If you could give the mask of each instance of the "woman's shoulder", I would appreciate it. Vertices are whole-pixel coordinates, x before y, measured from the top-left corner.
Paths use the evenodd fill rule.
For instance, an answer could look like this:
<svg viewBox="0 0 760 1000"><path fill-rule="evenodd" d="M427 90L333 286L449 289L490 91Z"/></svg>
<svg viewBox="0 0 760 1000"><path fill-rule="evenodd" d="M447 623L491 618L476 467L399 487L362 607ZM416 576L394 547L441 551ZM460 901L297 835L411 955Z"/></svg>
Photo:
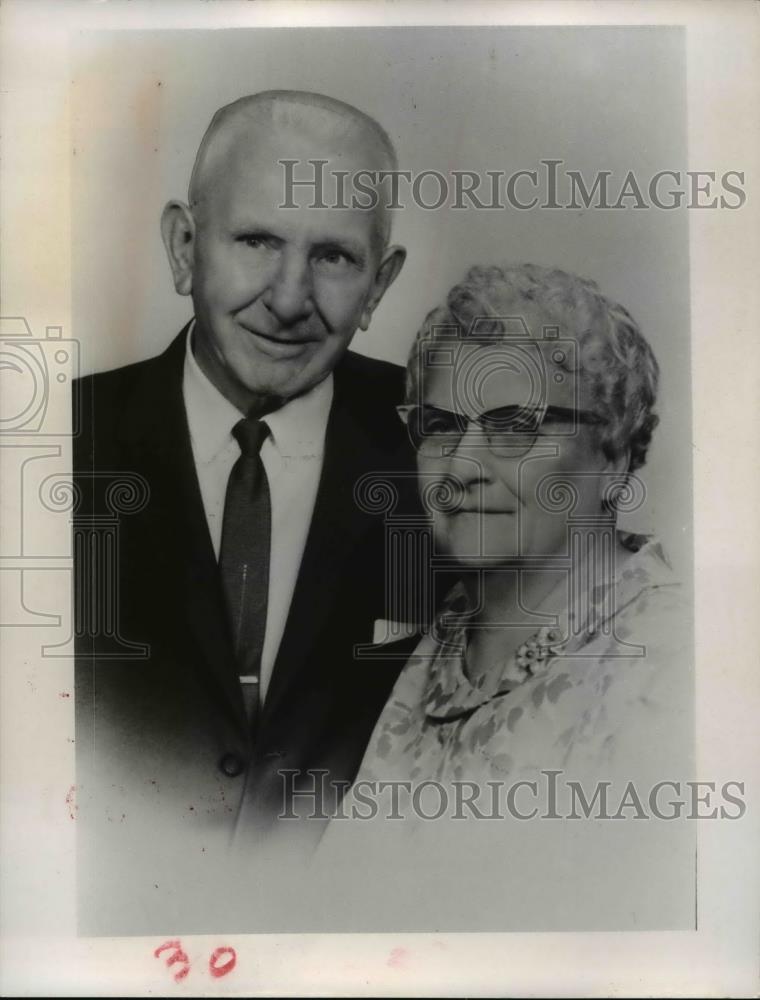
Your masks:
<svg viewBox="0 0 760 1000"><path fill-rule="evenodd" d="M670 560L660 539L653 535L621 530L617 530L616 537L619 563L622 571L621 578L626 579L632 573L637 574L639 578L653 585L672 584L680 582Z"/></svg>
<svg viewBox="0 0 760 1000"><path fill-rule="evenodd" d="M661 614L671 615L688 609L688 594L683 581L675 571L660 540L653 536L626 532L617 532L617 560L614 590L614 613L616 617L635 618L639 616L647 618Z"/></svg>
<svg viewBox="0 0 760 1000"><path fill-rule="evenodd" d="M616 548L616 565L619 578L629 579L632 573L651 586L659 586L683 584L684 577L680 567L680 561L673 562L669 548L657 535L618 529L615 534Z"/></svg>

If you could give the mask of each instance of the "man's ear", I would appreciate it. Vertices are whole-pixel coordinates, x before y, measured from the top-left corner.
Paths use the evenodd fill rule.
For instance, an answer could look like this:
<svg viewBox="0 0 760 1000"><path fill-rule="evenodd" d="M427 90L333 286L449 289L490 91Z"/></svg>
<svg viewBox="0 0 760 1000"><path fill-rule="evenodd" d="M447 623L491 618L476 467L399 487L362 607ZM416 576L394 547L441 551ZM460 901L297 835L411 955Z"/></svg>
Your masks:
<svg viewBox="0 0 760 1000"><path fill-rule="evenodd" d="M192 277L194 260L195 222L190 208L181 201L174 200L167 203L161 216L161 231L173 277L176 291L182 295L189 295L192 289Z"/></svg>
<svg viewBox="0 0 760 1000"><path fill-rule="evenodd" d="M406 249L398 245L394 245L387 248L377 270L373 287L361 315L359 326L365 332L368 328L371 320L372 314L387 290L401 271L406 258Z"/></svg>

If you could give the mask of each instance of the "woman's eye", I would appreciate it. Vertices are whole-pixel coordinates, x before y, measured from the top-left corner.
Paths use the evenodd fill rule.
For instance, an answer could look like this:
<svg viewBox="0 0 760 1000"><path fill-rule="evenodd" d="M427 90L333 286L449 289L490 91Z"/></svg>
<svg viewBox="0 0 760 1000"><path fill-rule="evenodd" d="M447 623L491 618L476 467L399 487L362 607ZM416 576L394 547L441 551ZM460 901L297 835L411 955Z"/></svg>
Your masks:
<svg viewBox="0 0 760 1000"><path fill-rule="evenodd" d="M437 416L423 417L423 431L428 434L449 434L454 432L451 421L443 417Z"/></svg>

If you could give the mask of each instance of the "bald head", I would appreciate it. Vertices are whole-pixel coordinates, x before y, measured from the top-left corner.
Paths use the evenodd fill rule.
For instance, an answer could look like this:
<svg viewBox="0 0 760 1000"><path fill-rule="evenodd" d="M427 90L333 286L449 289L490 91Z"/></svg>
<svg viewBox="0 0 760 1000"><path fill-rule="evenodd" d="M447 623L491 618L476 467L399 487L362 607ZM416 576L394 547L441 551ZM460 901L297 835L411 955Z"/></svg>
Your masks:
<svg viewBox="0 0 760 1000"><path fill-rule="evenodd" d="M202 211L217 190L224 185L232 163L245 157L247 152L261 142L277 138L282 152L280 158L308 159L329 158L336 167L349 158L357 170L390 171L397 169L396 153L388 134L373 118L349 104L321 94L282 90L264 92L240 98L216 111L200 145L189 184L188 203L194 211ZM381 247L386 247L390 237L390 216L380 197L376 214Z"/></svg>
<svg viewBox="0 0 760 1000"><path fill-rule="evenodd" d="M161 229L177 293L192 296L194 310L193 351L207 378L242 412L304 394L328 376L342 358L358 328L367 331L376 308L403 266L406 249L389 243L388 210L379 196L373 203L352 201L354 192L368 187L358 173L395 170L397 160L388 136L377 123L357 109L327 97L302 92L274 91L243 98L217 112L201 143L190 183L189 204L173 199L163 208ZM316 199L313 184L292 178L293 198L283 161L305 165L305 173L319 160L326 183L334 182L333 192Z"/></svg>

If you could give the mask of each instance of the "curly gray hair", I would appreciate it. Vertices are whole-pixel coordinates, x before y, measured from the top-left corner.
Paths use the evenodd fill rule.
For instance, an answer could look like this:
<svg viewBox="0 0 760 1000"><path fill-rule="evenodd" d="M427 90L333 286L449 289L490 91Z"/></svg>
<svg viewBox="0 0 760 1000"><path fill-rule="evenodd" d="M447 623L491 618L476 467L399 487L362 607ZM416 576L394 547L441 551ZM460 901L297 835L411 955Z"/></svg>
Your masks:
<svg viewBox="0 0 760 1000"><path fill-rule="evenodd" d="M561 328L562 335L578 343L579 375L588 389L593 407L606 423L598 430L600 446L608 460L615 461L627 453L629 457L628 472L632 472L644 465L651 438L659 419L653 411L659 380L659 368L656 358L634 319L624 307L604 297L595 282L563 271L526 264L503 267L473 267L463 281L450 290L445 304L433 309L422 324L411 349L407 369L407 401L413 402L417 399L421 343L435 341L457 329L459 335L477 340L486 317L488 339L506 331L502 318L518 316L527 302Z"/></svg>

